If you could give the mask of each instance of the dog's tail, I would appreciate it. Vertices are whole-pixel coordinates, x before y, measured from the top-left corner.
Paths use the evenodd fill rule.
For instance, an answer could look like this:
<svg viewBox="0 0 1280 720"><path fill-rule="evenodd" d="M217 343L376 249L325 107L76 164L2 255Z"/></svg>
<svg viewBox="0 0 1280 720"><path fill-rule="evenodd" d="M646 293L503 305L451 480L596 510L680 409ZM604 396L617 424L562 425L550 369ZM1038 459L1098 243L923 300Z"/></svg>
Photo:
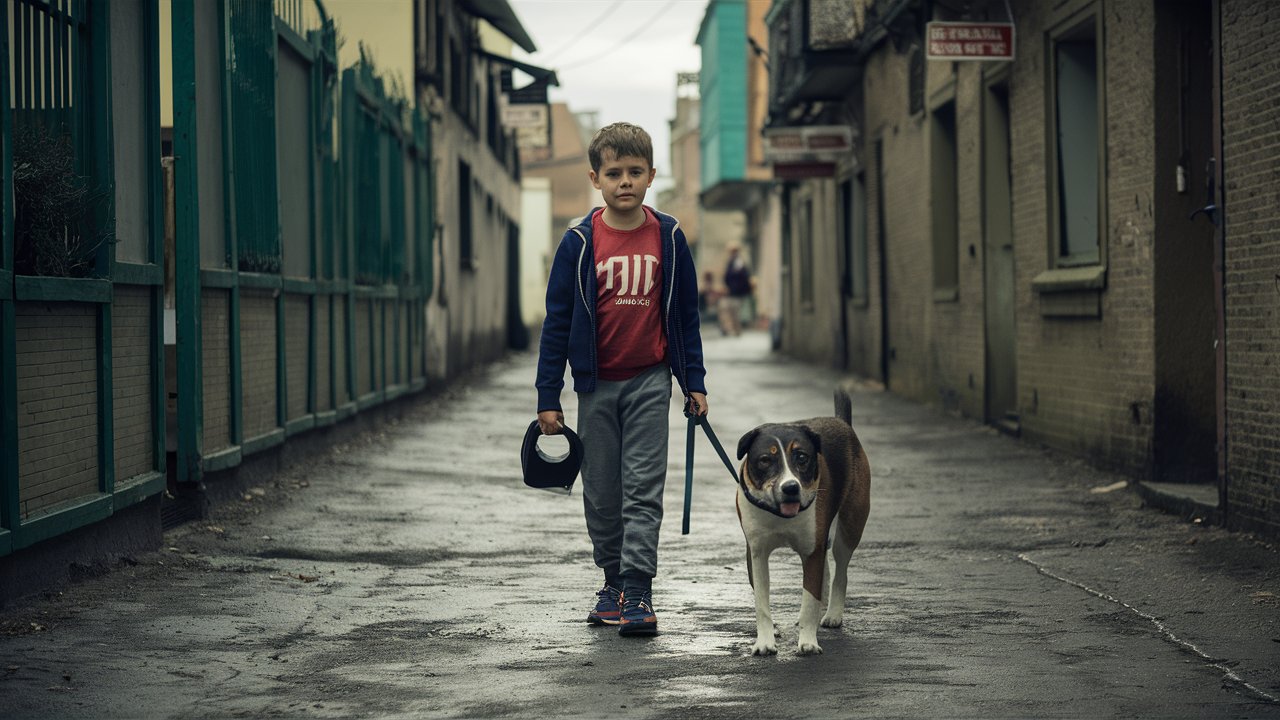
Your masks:
<svg viewBox="0 0 1280 720"><path fill-rule="evenodd" d="M840 419L847 424L852 425L852 403L849 394L842 388L837 387L834 394L835 415Z"/></svg>

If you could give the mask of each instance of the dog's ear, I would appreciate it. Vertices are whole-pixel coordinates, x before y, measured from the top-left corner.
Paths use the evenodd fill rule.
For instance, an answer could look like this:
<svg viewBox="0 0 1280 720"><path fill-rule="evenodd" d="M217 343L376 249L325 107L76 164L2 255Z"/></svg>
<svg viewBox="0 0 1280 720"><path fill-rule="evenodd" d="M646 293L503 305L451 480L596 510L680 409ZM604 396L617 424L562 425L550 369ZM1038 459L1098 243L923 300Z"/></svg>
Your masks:
<svg viewBox="0 0 1280 720"><path fill-rule="evenodd" d="M805 425L801 427L813 446L815 454L821 454L822 451L820 435L814 431L809 426Z"/></svg>
<svg viewBox="0 0 1280 720"><path fill-rule="evenodd" d="M746 433L740 439L737 448L737 457L740 461L746 455L749 450L751 445L760 432L760 426Z"/></svg>

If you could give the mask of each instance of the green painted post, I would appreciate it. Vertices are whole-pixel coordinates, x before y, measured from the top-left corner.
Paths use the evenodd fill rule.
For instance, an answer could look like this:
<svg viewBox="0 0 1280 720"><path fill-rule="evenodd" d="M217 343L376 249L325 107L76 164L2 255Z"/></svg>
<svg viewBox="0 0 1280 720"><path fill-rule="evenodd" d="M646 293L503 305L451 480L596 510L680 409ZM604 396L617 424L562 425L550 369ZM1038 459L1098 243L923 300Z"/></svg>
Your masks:
<svg viewBox="0 0 1280 720"><path fill-rule="evenodd" d="M230 442L237 447L244 443L243 419L243 377L241 363L240 293L238 264L239 250L239 226L234 191L235 187L234 138L231 102L232 84L230 69L232 62L230 11L228 0L219 0L219 40L222 51L222 90L221 97L224 216L227 240L225 266L232 271L233 282L229 291L228 356L230 369L229 386L229 426Z"/></svg>
<svg viewBox="0 0 1280 720"><path fill-rule="evenodd" d="M308 187L308 213L310 220L311 235L308 239L309 273L314 289L308 300L306 412L314 415L317 407L317 329L318 325L317 316L320 296L317 249L317 239L322 236L322 226L318 221L316 200L317 184L315 176L320 165L317 161L321 94L323 85L321 77L324 65L324 59L318 33L310 32L307 39L313 51L310 78L308 124L309 142L307 183Z"/></svg>
<svg viewBox="0 0 1280 720"><path fill-rule="evenodd" d="M17 427L17 411L15 317L15 306L12 300L0 300L0 526L4 531L4 539L0 541L0 555L7 554L11 548L11 532L20 526ZM12 228L12 218L10 204L5 202L5 216L6 228ZM3 153L9 154L9 147L7 142Z"/></svg>
<svg viewBox="0 0 1280 720"><path fill-rule="evenodd" d="M19 526L18 447L17 441L15 308L13 299L13 252L12 137L11 114L8 110L10 86L9 12L0 12L0 98L4 98L6 105L0 111L0 555L8 554L13 546L11 530Z"/></svg>
<svg viewBox="0 0 1280 720"><path fill-rule="evenodd" d="M173 94L174 112L176 275L178 424L177 477L178 481L195 482L200 480L203 431L202 392L202 352L200 263L198 205L195 22L194 0L172 0Z"/></svg>
<svg viewBox="0 0 1280 720"><path fill-rule="evenodd" d="M342 72L342 127L343 146L341 150L343 177L343 196L342 251L345 262L344 273L345 348L347 355L345 366L347 372L348 402L357 409L360 390L357 385L358 374L356 368L359 357L356 352L356 336L354 325L356 318L354 292L355 280L358 270L355 246L355 216L358 208L357 193L355 153L359 136L356 124L359 111L356 93L356 72L352 67Z"/></svg>
<svg viewBox="0 0 1280 720"><path fill-rule="evenodd" d="M152 286L150 301L151 392L153 471L166 472L166 421L164 329L164 281ZM144 33L146 44L144 78L146 85L146 145L159 153L160 143L160 58L159 53L160 25L158 3L148 3L145 8ZM160 270L163 278L164 258L163 235L164 215L163 176L158 162L153 162L147 174L149 199L148 203L149 233L148 255L150 262Z"/></svg>
<svg viewBox="0 0 1280 720"><path fill-rule="evenodd" d="M110 4L99 3L88 6L91 67L89 80L92 102L87 141L92 153L93 178L110 196L114 197L114 165L111 93ZM97 368L99 489L110 496L115 485L112 339L112 297L98 306ZM109 279L115 258L115 243L103 243L97 248L95 262L96 274ZM94 213L94 225L115 227L113 203L109 207L101 203Z"/></svg>
<svg viewBox="0 0 1280 720"><path fill-rule="evenodd" d="M274 203L273 231L275 235L274 250L274 260L277 273L283 278L283 229L280 194L277 179L278 169L274 161L278 151L276 102L277 94L273 91L271 101L266 103L270 118L270 125L263 125L269 129L269 135L258 139L273 162L266 165L271 168L270 198ZM277 428L286 429L288 424L288 381L286 327L286 292L282 285L276 296L276 329L277 363L276 372ZM268 45L268 66L257 68L270 73L272 79L271 86L274 91L279 64L278 54L280 35L276 27L276 20L272 12L270 18L271 26L270 41Z"/></svg>

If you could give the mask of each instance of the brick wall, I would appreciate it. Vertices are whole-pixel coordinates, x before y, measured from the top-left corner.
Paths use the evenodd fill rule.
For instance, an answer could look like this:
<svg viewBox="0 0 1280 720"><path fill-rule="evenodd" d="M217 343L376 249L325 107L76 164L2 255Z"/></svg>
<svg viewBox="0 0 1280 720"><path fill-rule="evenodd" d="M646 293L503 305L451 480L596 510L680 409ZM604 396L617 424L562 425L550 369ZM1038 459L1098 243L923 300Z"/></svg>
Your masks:
<svg viewBox="0 0 1280 720"><path fill-rule="evenodd" d="M336 398L339 406L347 404L352 401L351 389L347 374L350 364L349 349L347 338L348 318L345 299L334 299L333 332L337 342L337 351L335 355Z"/></svg>
<svg viewBox="0 0 1280 720"><path fill-rule="evenodd" d="M308 414L308 388L309 384L308 365L309 361L310 297L303 295L285 295L285 346L287 396L287 420L293 420Z"/></svg>
<svg viewBox="0 0 1280 720"><path fill-rule="evenodd" d="M925 116L908 114L908 58L884 44L868 62L863 91L866 102L864 114L866 151L872 176L868 178L868 242L874 249L878 228L882 222L885 234L885 288L888 310L889 387L897 393L920 400L935 401L929 336L933 302L928 195L929 179ZM883 172L874 167L873 147L878 139L882 144ZM880 219L876 204L877 192L883 192L884 219ZM872 272L872 293L881 291Z"/></svg>
<svg viewBox="0 0 1280 720"><path fill-rule="evenodd" d="M958 243L957 254L957 301L952 303L935 302L932 307L936 318L932 340L936 402L967 417L983 418L985 414L985 319L983 193L983 72L987 67L980 63L956 63L954 76L957 142ZM940 70L946 63L932 63Z"/></svg>
<svg viewBox="0 0 1280 720"><path fill-rule="evenodd" d="M278 427L277 408L277 326L276 300L271 290L241 289L241 343L242 389L244 439L249 440L273 431Z"/></svg>
<svg viewBox="0 0 1280 720"><path fill-rule="evenodd" d="M1223 123L1224 187L1226 214L1226 300L1228 519L1234 525L1280 534L1280 244L1280 128L1280 110L1275 91L1280 82L1280 61L1274 51L1274 38L1280 31L1280 4L1250 0L1222 0Z"/></svg>
<svg viewBox="0 0 1280 720"><path fill-rule="evenodd" d="M316 344L316 384L315 411L332 411L330 370L332 365L330 355L331 340L330 333L330 309L333 301L330 295L316 295L317 306L315 320ZM340 353L345 351L341 346L336 350Z"/></svg>
<svg viewBox="0 0 1280 720"><path fill-rule="evenodd" d="M407 320L410 326L409 332L411 337L410 350L410 367L412 368L411 381L419 381L425 379L426 371L423 358L423 345L424 335L421 323L422 315L422 307L416 303L409 303L409 314Z"/></svg>
<svg viewBox="0 0 1280 720"><path fill-rule="evenodd" d="M117 483L154 470L152 390L151 305L152 288L148 287L116 286L112 314L112 385L115 474Z"/></svg>
<svg viewBox="0 0 1280 720"><path fill-rule="evenodd" d="M414 303L410 302L404 302L399 305L398 325L400 334L398 360L399 371L397 381L402 384L410 384L413 375L412 350L410 327Z"/></svg>
<svg viewBox="0 0 1280 720"><path fill-rule="evenodd" d="M839 321L839 269L836 261L838 237L836 231L836 182L830 179L804 181L796 185L791 194L791 208L792 240L791 245L789 299L790 317L783 327L786 335L784 349L791 355L827 365L833 364L837 357L837 345L840 334ZM802 247L806 242L811 242L813 302L807 305L801 303ZM800 235L801 212L806 203L811 204L809 238Z"/></svg>
<svg viewBox="0 0 1280 720"><path fill-rule="evenodd" d="M209 455L231 446L230 427L230 357L229 296L227 290L204 288L201 296L202 332L203 454Z"/></svg>
<svg viewBox="0 0 1280 720"><path fill-rule="evenodd" d="M373 301L368 299L358 299L354 304L355 311L353 321L355 332L355 346L352 360L355 364L355 394L356 400L372 391L372 366L375 359L371 354L370 347L372 330L370 318L370 306Z"/></svg>
<svg viewBox="0 0 1280 720"><path fill-rule="evenodd" d="M1136 474L1149 473L1153 387L1152 198L1154 155L1152 11L1151 0L1116 0L1105 4L1103 31L1105 61L1098 73L1105 82L1106 189L1104 259L1107 269L1106 289L1101 295L1101 318L1043 316L1044 297L1032 290L1030 280L1049 267L1046 149L1045 31L1090 2L1060 3L1056 9L1034 1L1014 5L1019 24L1017 62L1013 65L1010 96L1018 342L1019 406L1023 433L1031 439L1085 455L1100 464Z"/></svg>
<svg viewBox="0 0 1280 720"><path fill-rule="evenodd" d="M20 512L23 519L54 504L99 492L98 454L97 306L88 304L18 302L15 307L19 496Z"/></svg>

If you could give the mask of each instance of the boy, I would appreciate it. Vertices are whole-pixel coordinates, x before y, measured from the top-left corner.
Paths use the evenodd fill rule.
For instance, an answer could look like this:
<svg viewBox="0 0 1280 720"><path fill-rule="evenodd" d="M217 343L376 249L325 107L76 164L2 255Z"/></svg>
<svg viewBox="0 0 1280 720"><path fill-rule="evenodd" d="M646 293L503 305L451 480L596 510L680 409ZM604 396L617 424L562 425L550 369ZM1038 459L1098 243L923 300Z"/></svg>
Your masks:
<svg viewBox="0 0 1280 720"><path fill-rule="evenodd" d="M604 571L605 582L587 619L590 624L619 625L619 635L656 634L657 620L651 599L667 463L671 377L675 375L693 412L704 416L708 410L698 315L697 277L687 242L675 219L642 205L654 177L652 141L644 130L626 122L600 128L589 145L590 179L606 201L563 234L549 277L537 375L538 419L543 434L558 434L563 422L560 400L566 359L569 363L578 400L578 431L584 447L582 468L584 507L596 565Z"/></svg>

